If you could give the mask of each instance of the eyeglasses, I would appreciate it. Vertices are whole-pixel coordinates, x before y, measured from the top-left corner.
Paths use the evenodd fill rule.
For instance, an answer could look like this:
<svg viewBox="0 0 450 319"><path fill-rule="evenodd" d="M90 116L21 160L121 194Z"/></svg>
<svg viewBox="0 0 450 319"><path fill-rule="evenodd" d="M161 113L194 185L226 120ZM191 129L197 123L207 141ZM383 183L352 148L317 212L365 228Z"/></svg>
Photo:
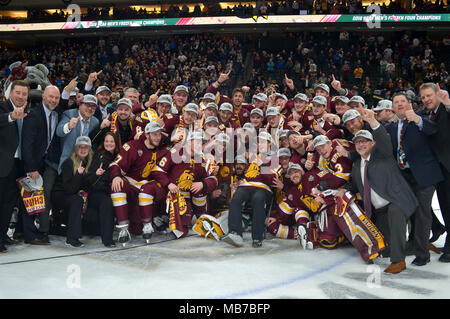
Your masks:
<svg viewBox="0 0 450 319"><path fill-rule="evenodd" d="M362 144L366 144L371 141L368 139L359 139L354 142L355 145Z"/></svg>

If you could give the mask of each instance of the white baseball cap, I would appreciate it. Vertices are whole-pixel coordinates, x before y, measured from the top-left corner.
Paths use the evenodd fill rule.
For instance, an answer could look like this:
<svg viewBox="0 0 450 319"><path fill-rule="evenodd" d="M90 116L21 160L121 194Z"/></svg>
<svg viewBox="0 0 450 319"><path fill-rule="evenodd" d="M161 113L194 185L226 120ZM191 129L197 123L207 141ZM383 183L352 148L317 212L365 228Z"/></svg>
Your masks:
<svg viewBox="0 0 450 319"><path fill-rule="evenodd" d="M97 99L94 95L88 94L86 95L84 95L82 100L81 103L91 103L96 105L98 104Z"/></svg>
<svg viewBox="0 0 450 319"><path fill-rule="evenodd" d="M126 105L130 108L134 107L132 105L132 104L131 100L127 98L121 98L119 101L118 99L117 106L121 104L125 104Z"/></svg>
<svg viewBox="0 0 450 319"><path fill-rule="evenodd" d="M318 95L319 96L315 96L312 101L314 103L316 103L327 106L327 99L325 97Z"/></svg>
<svg viewBox="0 0 450 319"><path fill-rule="evenodd" d="M317 146L323 145L330 141L328 137L324 135L320 135L313 139L313 145L315 149Z"/></svg>
<svg viewBox="0 0 450 319"><path fill-rule="evenodd" d="M160 95L157 100L157 103L166 103L171 105L173 104L173 100L171 96L167 94L162 94L164 95Z"/></svg>
<svg viewBox="0 0 450 319"><path fill-rule="evenodd" d="M174 93L174 94L178 92L179 91L183 91L187 93L189 93L189 89L185 86L183 85L179 85L175 88Z"/></svg>
<svg viewBox="0 0 450 319"><path fill-rule="evenodd" d="M327 84L323 83L319 83L321 84L316 85L314 89L315 91L318 88L320 88L324 90L329 94L330 92L330 90Z"/></svg>
<svg viewBox="0 0 450 319"><path fill-rule="evenodd" d="M162 128L158 122L154 121L150 122L145 126L145 133L152 133L158 131L158 130L162 130Z"/></svg>
<svg viewBox="0 0 450 319"><path fill-rule="evenodd" d="M303 100L304 101L308 101L308 97L304 94L302 93L298 93L294 96L294 100L297 99Z"/></svg>
<svg viewBox="0 0 450 319"><path fill-rule="evenodd" d="M353 109L349 109L351 110L347 110L342 117L342 120L344 124L348 121L354 119L358 117L360 117L360 113L357 111Z"/></svg>
<svg viewBox="0 0 450 319"><path fill-rule="evenodd" d="M389 110L393 110L392 107L392 101L388 100L380 100L377 105L373 110L373 111L377 112L375 111Z"/></svg>
<svg viewBox="0 0 450 319"><path fill-rule="evenodd" d="M184 111L186 112L189 111L194 112L197 116L199 113L199 108L197 104L193 103L189 103L184 107Z"/></svg>
<svg viewBox="0 0 450 319"><path fill-rule="evenodd" d="M266 111L266 117L271 116L275 116L280 114L279 111L280 110L276 107L269 107Z"/></svg>
<svg viewBox="0 0 450 319"><path fill-rule="evenodd" d="M234 112L233 111L233 106L229 103L222 103L220 106L219 110L226 111Z"/></svg>
<svg viewBox="0 0 450 319"><path fill-rule="evenodd" d="M263 110L259 109L260 108L255 108L251 111L250 116L253 116L251 115L256 114L262 117L264 117L264 113Z"/></svg>
<svg viewBox="0 0 450 319"><path fill-rule="evenodd" d="M369 140L373 141L373 137L371 133L367 130L359 130L354 136L352 140L353 144L355 142L356 138L361 137L363 137Z"/></svg>
<svg viewBox="0 0 450 319"><path fill-rule="evenodd" d="M76 139L75 146L84 145L86 145L90 147L92 146L91 139L87 136L80 136Z"/></svg>
<svg viewBox="0 0 450 319"><path fill-rule="evenodd" d="M106 86L99 86L96 90L95 95L96 95L104 91L109 91L107 92L111 93L113 92Z"/></svg>
<svg viewBox="0 0 450 319"><path fill-rule="evenodd" d="M290 150L288 149L290 148L280 148L277 152L277 156L280 157L284 156L291 157L291 155L292 155Z"/></svg>
<svg viewBox="0 0 450 319"><path fill-rule="evenodd" d="M355 102L360 103L364 105L365 105L365 99L364 101L363 97L359 96L355 96L357 95L354 96L350 99L348 103Z"/></svg>

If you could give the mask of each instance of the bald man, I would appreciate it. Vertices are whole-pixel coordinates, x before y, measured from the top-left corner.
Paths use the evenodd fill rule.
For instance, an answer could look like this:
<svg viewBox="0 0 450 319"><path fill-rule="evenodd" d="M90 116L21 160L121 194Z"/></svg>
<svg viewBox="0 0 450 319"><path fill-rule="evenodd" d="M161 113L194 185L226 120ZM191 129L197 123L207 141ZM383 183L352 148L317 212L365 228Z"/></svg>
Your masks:
<svg viewBox="0 0 450 319"><path fill-rule="evenodd" d="M46 205L46 211L39 214L39 233L34 226L34 218L26 213L23 214L24 226L24 235L26 243L41 245L49 243L48 237L49 227L49 211L51 207L50 198L51 191L55 180L58 174L57 170L60 154L59 139L56 135L56 128L59 120L59 116L57 108L60 101L60 90L55 86L47 86L42 95L42 103L33 107L29 115L25 118L23 126L22 158L23 162L24 173L28 175L35 180L42 176L44 188L44 194Z"/></svg>

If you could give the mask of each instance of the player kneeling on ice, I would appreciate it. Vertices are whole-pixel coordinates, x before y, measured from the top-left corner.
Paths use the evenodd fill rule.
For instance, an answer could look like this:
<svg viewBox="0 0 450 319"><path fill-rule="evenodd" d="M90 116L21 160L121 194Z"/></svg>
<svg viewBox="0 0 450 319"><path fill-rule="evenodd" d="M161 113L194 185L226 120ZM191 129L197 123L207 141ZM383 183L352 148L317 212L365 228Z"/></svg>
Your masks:
<svg viewBox="0 0 450 319"><path fill-rule="evenodd" d="M129 141L123 145L117 158L110 166L111 190L111 196L120 231L118 241L124 245L131 239L129 228L131 232L137 235L143 234L143 238L148 241L154 231L152 224L152 219L154 211L154 204L159 201L164 199L165 193L164 189L155 180L151 180L150 175L156 163L157 154L161 149L160 145L161 139L161 126L156 122L151 122L145 126L145 140L142 139Z"/></svg>

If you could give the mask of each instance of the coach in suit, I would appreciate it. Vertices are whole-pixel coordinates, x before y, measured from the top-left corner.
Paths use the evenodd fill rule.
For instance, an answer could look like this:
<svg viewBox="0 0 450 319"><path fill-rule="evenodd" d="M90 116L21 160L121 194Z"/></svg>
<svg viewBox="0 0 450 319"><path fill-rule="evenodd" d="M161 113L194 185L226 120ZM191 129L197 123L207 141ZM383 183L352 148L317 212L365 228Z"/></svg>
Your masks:
<svg viewBox="0 0 450 319"><path fill-rule="evenodd" d="M385 273L398 273L405 269L406 230L407 220L417 208L418 202L413 192L403 177L397 164L392 154L392 146L390 138L384 127L375 118L375 113L370 110L364 110L363 119L370 124L372 131L361 130L356 133L353 139L357 154L354 158L354 163L351 174L351 183L348 188L355 192L359 192L363 198L366 215L373 215L377 225L387 241L391 261L391 265L385 269ZM342 190L339 196L346 191Z"/></svg>
<svg viewBox="0 0 450 319"><path fill-rule="evenodd" d="M20 160L21 156L21 133L23 124L23 120L27 115L25 111L28 102L29 88L28 84L23 81L14 81L13 80L8 101L0 102L0 135L1 139L0 148L0 252L6 252L5 244L9 244L11 241L7 235L8 228L14 206L18 197L18 190L16 180L22 173L23 168Z"/></svg>
<svg viewBox="0 0 450 319"><path fill-rule="evenodd" d="M50 85L46 87L42 95L42 103L35 106L24 121L23 130L22 156L24 168L24 172L34 179L36 179L42 176L43 180L44 195L46 204L46 211L39 214L39 234L36 230L34 223L34 217L27 214L23 214L24 238L26 243L35 244L49 244L49 240L48 235L50 226L49 215L49 211L51 208L51 192L55 181L58 174L57 170L60 154L59 139L56 135L56 129L58 122L59 115L57 110L60 100L60 93L58 87Z"/></svg>
<svg viewBox="0 0 450 319"><path fill-rule="evenodd" d="M439 88L439 86L433 83L424 83L419 90L421 99L425 107L423 114L436 123L438 130L435 134L430 136L430 145L440 163L440 166L444 176L444 180L440 182L436 185L436 189L439 203L447 234L443 252L439 260L443 262L450 262L450 238L449 234L450 220L450 135L450 100L448 92Z"/></svg>
<svg viewBox="0 0 450 319"><path fill-rule="evenodd" d="M67 110L62 115L62 117L57 127L56 133L61 139L61 144L62 152L58 168L58 172L61 173L61 167L64 162L71 154L75 145L76 139L80 136L87 136L100 125L101 129L107 126L106 122L104 121L100 124L97 118L93 117L97 106L97 100L95 96L87 94L83 98L78 109Z"/></svg>
<svg viewBox="0 0 450 319"><path fill-rule="evenodd" d="M422 266L430 262L429 241L431 229L432 217L430 209L432 199L435 189L435 185L443 180L443 177L439 162L433 152L430 144L429 137L438 132L437 124L425 117L417 115L414 111L408 97L403 93L396 93L393 97L393 109L399 119L398 123L392 123L385 126L390 135L394 154L402 173L406 180L413 190L418 200L419 205L413 215L415 227L414 232L414 246L416 257L412 263L418 266Z"/></svg>

